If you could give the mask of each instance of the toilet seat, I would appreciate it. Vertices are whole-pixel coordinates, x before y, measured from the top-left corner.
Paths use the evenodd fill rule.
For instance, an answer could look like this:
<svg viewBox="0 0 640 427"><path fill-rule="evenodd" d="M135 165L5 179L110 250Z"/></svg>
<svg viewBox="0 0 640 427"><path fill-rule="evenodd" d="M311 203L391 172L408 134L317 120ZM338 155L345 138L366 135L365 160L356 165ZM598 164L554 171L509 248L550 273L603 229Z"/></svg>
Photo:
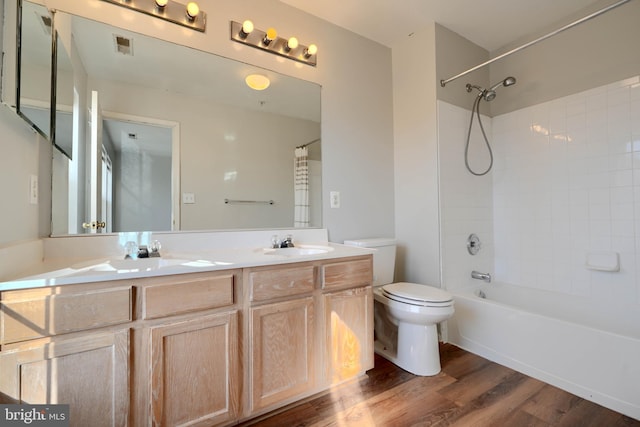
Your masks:
<svg viewBox="0 0 640 427"><path fill-rule="evenodd" d="M431 286L427 286L413 283L399 282L382 286L382 294L388 298L396 301L412 305L431 307L447 307L453 305L453 297L445 291Z"/></svg>

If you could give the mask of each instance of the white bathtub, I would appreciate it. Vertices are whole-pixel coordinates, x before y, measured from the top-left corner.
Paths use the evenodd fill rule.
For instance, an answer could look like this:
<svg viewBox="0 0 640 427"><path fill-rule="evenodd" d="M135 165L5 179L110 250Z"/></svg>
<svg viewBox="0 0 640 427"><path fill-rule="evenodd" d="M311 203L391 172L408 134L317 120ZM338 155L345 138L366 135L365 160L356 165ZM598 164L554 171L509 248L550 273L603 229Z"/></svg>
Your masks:
<svg viewBox="0 0 640 427"><path fill-rule="evenodd" d="M612 316L611 304L601 309L590 307L588 301L577 297L530 289L517 286L490 283L459 290L449 290L455 297L455 314L447 323L445 332L447 341L469 351L636 419L640 419L640 311L637 306L623 301L612 310L620 315ZM487 297L481 299L480 290Z"/></svg>

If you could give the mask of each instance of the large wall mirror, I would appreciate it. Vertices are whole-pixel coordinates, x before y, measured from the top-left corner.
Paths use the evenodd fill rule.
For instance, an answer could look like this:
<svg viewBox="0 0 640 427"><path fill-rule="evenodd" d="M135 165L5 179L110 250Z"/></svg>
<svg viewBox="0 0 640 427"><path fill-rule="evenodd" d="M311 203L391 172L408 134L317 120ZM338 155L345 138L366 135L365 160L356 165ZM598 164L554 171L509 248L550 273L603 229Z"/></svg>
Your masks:
<svg viewBox="0 0 640 427"><path fill-rule="evenodd" d="M296 226L321 227L320 85L76 16L56 12L55 20L58 44L56 139L68 155L54 149L53 171L52 235L103 232L288 228ZM269 88L260 91L249 88L244 79L251 74L261 74L270 80Z"/></svg>

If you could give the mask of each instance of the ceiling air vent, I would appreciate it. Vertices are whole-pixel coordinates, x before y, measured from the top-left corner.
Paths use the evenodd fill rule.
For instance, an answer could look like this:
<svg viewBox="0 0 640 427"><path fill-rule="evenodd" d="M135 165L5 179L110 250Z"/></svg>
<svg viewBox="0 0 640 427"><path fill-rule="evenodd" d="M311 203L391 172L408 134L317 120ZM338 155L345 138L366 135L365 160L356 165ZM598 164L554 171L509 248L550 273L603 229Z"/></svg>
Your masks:
<svg viewBox="0 0 640 427"><path fill-rule="evenodd" d="M122 54L127 55L133 56L133 40L125 37L114 34L114 40L116 51L117 52Z"/></svg>

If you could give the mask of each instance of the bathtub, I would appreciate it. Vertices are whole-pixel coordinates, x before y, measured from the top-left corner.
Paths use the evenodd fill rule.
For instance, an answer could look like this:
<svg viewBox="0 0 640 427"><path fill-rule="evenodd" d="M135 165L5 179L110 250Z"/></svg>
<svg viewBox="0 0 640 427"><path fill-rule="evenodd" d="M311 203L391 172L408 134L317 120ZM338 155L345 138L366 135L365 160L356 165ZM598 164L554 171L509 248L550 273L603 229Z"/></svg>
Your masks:
<svg viewBox="0 0 640 427"><path fill-rule="evenodd" d="M611 304L604 304L600 310L585 298L496 283L491 283L460 289L449 290L455 297L455 314L447 323L443 332L447 341L466 350L636 419L640 419L640 310L636 304L622 301L612 310Z"/></svg>

